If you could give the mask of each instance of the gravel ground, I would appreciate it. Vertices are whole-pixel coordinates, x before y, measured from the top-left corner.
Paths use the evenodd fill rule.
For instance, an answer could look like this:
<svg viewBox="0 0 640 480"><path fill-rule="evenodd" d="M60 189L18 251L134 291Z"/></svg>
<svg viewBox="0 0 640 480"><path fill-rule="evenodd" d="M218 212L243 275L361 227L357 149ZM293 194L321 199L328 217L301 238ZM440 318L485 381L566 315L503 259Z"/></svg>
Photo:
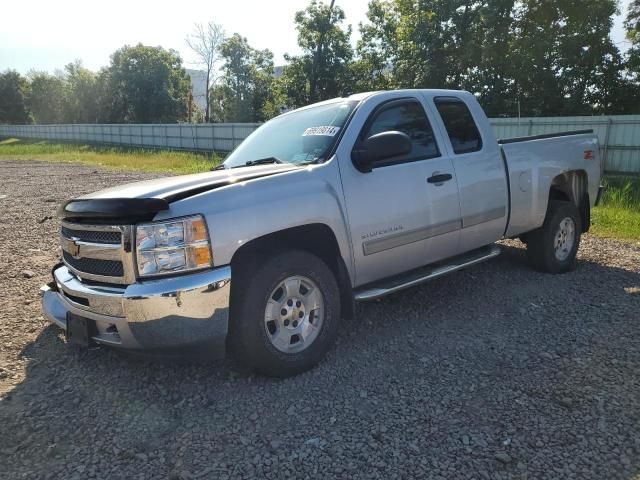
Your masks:
<svg viewBox="0 0 640 480"><path fill-rule="evenodd" d="M81 351L66 346L59 331L43 320L37 294L55 260L57 222L50 218L61 201L75 195L151 175L99 171L89 167L32 162L0 162L0 269L4 294L0 301L0 478L154 478L456 478L475 479L640 478L640 249L615 242L585 236L576 273L555 277L529 271L520 242L504 242L504 254L497 259L374 303L359 305L356 320L344 321L336 347L318 368L292 379L275 380L252 375L232 364L217 366L193 363L146 362L105 349Z"/></svg>

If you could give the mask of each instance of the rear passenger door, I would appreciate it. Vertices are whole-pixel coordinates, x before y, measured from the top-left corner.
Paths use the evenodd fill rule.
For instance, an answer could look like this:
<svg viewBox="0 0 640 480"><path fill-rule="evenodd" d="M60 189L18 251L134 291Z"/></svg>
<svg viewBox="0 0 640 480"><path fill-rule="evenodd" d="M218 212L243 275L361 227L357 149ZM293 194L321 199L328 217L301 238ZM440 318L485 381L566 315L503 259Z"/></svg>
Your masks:
<svg viewBox="0 0 640 480"><path fill-rule="evenodd" d="M491 132L483 131L477 125L485 125L479 121L484 119L484 115L478 103L471 97L466 102L461 98L450 96L438 96L434 94L431 99L437 113L436 117L448 140L447 150L455 171L459 190L462 227L460 234L460 251L467 251L493 243L503 236L506 226L508 211L508 197L506 172L499 148Z"/></svg>

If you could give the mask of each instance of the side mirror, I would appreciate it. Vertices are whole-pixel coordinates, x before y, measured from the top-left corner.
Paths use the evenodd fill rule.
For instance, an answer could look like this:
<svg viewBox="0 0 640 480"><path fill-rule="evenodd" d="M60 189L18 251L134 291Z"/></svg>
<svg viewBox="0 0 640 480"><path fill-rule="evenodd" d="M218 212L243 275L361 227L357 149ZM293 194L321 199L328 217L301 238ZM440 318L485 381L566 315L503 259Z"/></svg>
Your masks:
<svg viewBox="0 0 640 480"><path fill-rule="evenodd" d="M397 131L387 131L372 136L365 140L358 148L353 150L352 155L352 160L358 170L364 173L370 172L377 162L404 155L410 153L412 149L412 142L407 134Z"/></svg>

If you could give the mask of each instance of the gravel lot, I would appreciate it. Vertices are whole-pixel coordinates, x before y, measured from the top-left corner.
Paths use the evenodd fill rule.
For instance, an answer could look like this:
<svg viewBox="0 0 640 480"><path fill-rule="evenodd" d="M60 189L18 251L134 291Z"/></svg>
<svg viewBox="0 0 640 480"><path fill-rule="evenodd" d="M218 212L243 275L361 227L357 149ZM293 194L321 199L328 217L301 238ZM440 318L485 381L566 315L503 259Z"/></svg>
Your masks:
<svg viewBox="0 0 640 480"><path fill-rule="evenodd" d="M275 380L251 375L235 365L214 366L200 363L146 362L103 349L80 351L68 347L57 329L43 321L37 293L55 261L57 226L52 216L60 202L75 195L153 175L109 172L73 165L0 161L0 269L4 294L0 299L0 478L154 478L456 478L475 479L640 478L640 250L620 243L585 236L578 271L564 276L550 276L529 271L520 242L506 242L500 258L378 302L359 306L356 320L343 322L337 346L317 369L289 380Z"/></svg>

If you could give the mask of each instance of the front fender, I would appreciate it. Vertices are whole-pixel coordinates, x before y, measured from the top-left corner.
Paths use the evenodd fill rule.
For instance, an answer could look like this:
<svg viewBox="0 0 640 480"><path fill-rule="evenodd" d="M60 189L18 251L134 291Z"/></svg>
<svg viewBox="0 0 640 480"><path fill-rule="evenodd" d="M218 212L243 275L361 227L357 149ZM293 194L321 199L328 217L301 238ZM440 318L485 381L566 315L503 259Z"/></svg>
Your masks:
<svg viewBox="0 0 640 480"><path fill-rule="evenodd" d="M254 239L283 230L310 224L325 224L332 230L336 238L341 255L352 279L354 275L353 258L337 163L334 159L323 164L304 167L284 173L237 183L172 203L170 210L157 216L155 220L199 213L205 215L211 236L214 261L216 266L227 265L239 248Z"/></svg>

